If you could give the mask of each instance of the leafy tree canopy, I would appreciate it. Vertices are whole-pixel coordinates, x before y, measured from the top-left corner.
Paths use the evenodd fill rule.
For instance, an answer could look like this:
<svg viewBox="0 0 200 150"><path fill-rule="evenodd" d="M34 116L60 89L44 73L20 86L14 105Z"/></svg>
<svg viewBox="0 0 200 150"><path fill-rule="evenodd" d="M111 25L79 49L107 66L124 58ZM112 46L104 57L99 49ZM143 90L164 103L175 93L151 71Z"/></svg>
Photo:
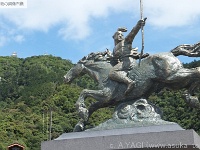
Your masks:
<svg viewBox="0 0 200 150"><path fill-rule="evenodd" d="M0 124L0 149L4 149L9 145L13 143L19 143L25 146L27 150L40 150L41 141L52 139L54 139L64 132L72 132L75 125L78 121L78 117L74 105L80 93L84 88L93 89L97 89L97 84L87 75L75 80L71 85L63 84L63 77L73 65L71 61L48 55L46 56L36 56L25 58L26 59L11 57L0 57L0 117L1 121ZM164 113L163 119L176 122L186 129L193 129L200 134L200 111L188 107L182 98L182 91L172 91L164 90L158 94L153 94L150 98L150 100L161 108ZM114 108L103 108L92 115L87 127L92 127L111 117ZM184 65L189 68L192 67L200 66L200 61L196 61ZM85 102L89 105L94 100L90 98ZM52 126L49 119L52 114ZM197 93L200 99L200 92L198 91ZM51 126L51 134L49 133L50 127Z"/></svg>

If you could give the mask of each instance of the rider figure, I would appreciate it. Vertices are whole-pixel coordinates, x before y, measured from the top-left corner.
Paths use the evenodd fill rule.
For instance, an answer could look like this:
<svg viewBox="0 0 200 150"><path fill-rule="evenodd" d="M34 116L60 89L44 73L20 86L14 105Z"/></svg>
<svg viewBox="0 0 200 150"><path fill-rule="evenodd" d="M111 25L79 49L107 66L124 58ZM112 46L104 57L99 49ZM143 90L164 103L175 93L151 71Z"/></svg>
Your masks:
<svg viewBox="0 0 200 150"><path fill-rule="evenodd" d="M118 62L109 73L109 78L118 82L121 82L126 84L127 85L127 89L125 92L125 94L127 94L133 89L135 85L135 81L134 81L127 77L127 71L129 71L132 67L136 65L136 58L137 60L140 56L140 55L137 51L138 48L132 48L132 44L133 40L138 32L141 28L141 27L145 25L145 21L146 19L142 20L139 20L136 25L126 37L124 39L122 32L126 32L128 30L125 28L118 28L118 30L113 36L115 46L113 50L113 55L114 59L118 60ZM147 57L148 55L149 54L145 54L141 57Z"/></svg>

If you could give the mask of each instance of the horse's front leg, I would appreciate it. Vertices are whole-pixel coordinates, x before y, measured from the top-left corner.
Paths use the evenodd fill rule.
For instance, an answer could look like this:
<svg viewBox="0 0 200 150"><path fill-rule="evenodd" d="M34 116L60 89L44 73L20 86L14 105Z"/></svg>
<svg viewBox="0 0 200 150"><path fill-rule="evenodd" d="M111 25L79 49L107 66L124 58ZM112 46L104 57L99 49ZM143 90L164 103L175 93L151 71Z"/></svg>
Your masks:
<svg viewBox="0 0 200 150"><path fill-rule="evenodd" d="M88 119L88 111L85 104L85 100L87 97L91 97L97 100L98 101L103 103L103 101L108 100L111 94L110 90L106 88L102 89L104 90L90 90L84 89L81 93L76 103L76 107L79 115L82 120L83 118L83 121L87 121Z"/></svg>
<svg viewBox="0 0 200 150"><path fill-rule="evenodd" d="M76 108L79 116L82 120L82 122L84 122L88 120L88 111L84 102L85 102L86 97L87 99L87 93L91 90L84 89L81 93L76 103Z"/></svg>
<svg viewBox="0 0 200 150"><path fill-rule="evenodd" d="M78 131L80 130L79 129L83 130L84 124L84 122L87 122L89 118L87 117L89 117L89 113L88 109L87 109L85 104L85 100L87 97L91 97L97 100L98 101L103 103L103 101L108 100L111 95L111 93L109 89L105 88L102 90L90 90L84 89L81 93L76 103L76 108L80 118L81 118L78 124L76 125L74 131ZM102 107L98 106L100 107L96 109L98 109ZM75 130L76 128L79 130Z"/></svg>

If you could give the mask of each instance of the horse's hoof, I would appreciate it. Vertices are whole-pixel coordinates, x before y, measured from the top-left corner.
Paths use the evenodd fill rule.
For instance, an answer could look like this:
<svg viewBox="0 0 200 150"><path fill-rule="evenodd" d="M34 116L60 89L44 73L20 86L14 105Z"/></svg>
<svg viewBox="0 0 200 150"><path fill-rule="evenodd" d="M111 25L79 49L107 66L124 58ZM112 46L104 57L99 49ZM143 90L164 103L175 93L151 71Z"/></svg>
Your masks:
<svg viewBox="0 0 200 150"><path fill-rule="evenodd" d="M80 132L84 130L84 124L80 122L79 123L78 122L74 128L73 132Z"/></svg>

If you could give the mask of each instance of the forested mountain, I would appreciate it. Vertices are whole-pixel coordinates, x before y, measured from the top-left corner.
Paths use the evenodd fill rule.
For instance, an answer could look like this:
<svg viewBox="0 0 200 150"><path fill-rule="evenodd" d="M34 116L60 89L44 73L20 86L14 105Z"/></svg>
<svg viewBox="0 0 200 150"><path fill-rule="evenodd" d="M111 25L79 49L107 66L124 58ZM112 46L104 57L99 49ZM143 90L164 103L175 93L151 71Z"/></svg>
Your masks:
<svg viewBox="0 0 200 150"><path fill-rule="evenodd" d="M63 83L63 77L73 65L70 61L49 55L47 56L36 56L25 58L26 59L11 57L0 57L0 120L1 118L0 127L0 150L5 148L9 145L16 142L25 146L27 150L40 150L40 143L45 140L54 139L64 132L71 132L78 119L74 105L80 93L84 88L93 89L97 88L96 84L90 77L86 75L76 80L70 85ZM164 90L158 94L153 94L150 98L150 100L161 108L164 114L163 117L165 120L172 121L179 123L183 128L188 129L192 128L200 134L200 111L189 107L185 103L182 97L182 91L173 92L173 91ZM104 108L93 114L88 125L88 127L96 125L105 120L111 117L113 108ZM200 66L200 61L195 61L189 64L184 64L188 67ZM94 100L88 99L87 104ZM198 95L200 99L200 92L197 91ZM51 122L51 114L52 116L52 125Z"/></svg>

